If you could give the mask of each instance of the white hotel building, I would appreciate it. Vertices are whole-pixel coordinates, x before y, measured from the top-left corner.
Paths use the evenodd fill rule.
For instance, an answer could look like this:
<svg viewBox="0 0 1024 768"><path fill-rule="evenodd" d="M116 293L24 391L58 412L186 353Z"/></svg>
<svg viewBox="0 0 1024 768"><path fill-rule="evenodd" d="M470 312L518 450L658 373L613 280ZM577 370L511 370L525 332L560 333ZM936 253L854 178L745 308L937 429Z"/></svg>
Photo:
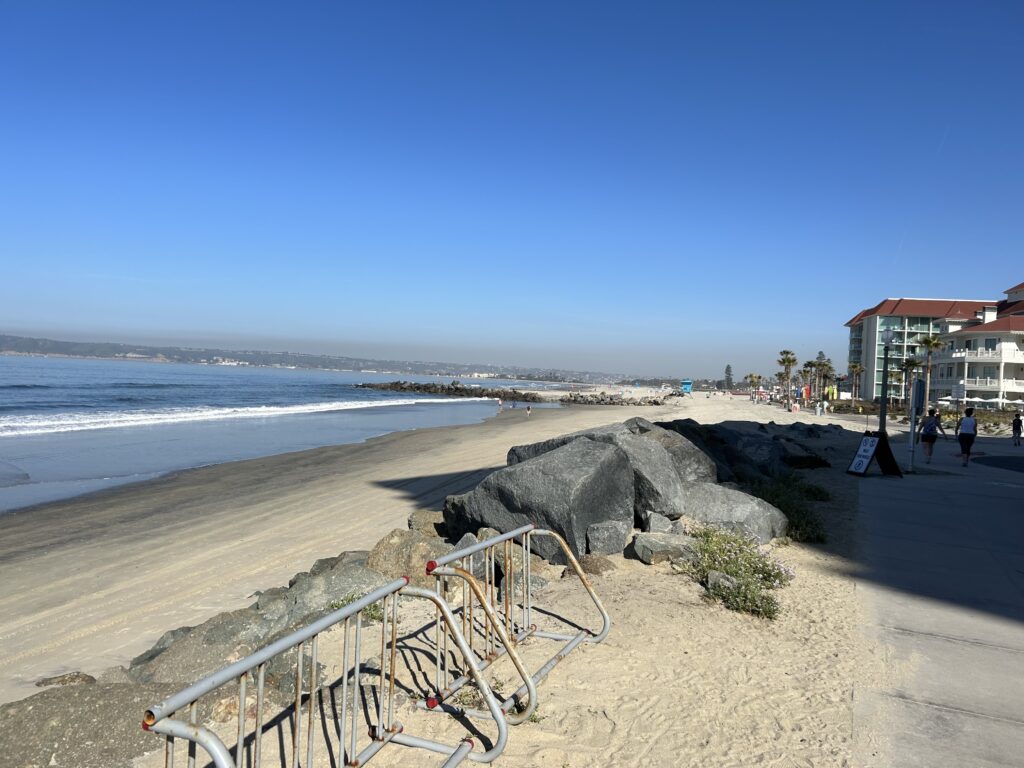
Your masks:
<svg viewBox="0 0 1024 768"><path fill-rule="evenodd" d="M894 333L889 352L889 395L897 400L903 397L901 366L905 358L914 358L924 363L926 351L919 343L924 336L937 335L943 340L943 347L932 354L932 399L953 397L955 385L964 385L968 402L990 407L1024 405L1024 282L1005 291L1006 298L1000 301L945 299L887 299L859 313L845 324L850 328L849 364L860 363L864 369L860 377L859 396L869 399L880 398L883 354L883 333L890 329Z"/></svg>

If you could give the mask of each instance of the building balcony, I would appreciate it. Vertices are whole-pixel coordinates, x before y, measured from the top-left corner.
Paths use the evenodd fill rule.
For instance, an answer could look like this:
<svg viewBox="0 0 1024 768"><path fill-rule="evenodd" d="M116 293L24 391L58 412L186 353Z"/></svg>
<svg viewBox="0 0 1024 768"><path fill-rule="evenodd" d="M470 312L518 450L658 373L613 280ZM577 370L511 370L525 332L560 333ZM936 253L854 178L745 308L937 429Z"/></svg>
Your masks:
<svg viewBox="0 0 1024 768"><path fill-rule="evenodd" d="M1024 392L1024 379L1006 379L977 377L964 379L965 386L969 389L991 391L1020 392Z"/></svg>
<svg viewBox="0 0 1024 768"><path fill-rule="evenodd" d="M1024 351L1015 348L992 350L988 349L966 350L958 349L951 352L951 359L982 360L996 362L1024 362Z"/></svg>

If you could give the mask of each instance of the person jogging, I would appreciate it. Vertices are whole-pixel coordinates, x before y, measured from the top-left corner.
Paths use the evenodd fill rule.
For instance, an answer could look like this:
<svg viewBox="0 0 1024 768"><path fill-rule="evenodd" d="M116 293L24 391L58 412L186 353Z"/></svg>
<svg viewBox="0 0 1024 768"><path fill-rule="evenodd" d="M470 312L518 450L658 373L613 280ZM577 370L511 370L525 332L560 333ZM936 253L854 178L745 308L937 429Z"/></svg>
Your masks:
<svg viewBox="0 0 1024 768"><path fill-rule="evenodd" d="M974 407L969 407L965 409L964 414L959 420L956 427L956 435L961 448L961 452L962 466L967 468L972 446L977 435L977 421L974 415Z"/></svg>
<svg viewBox="0 0 1024 768"><path fill-rule="evenodd" d="M918 428L919 439L923 446L926 459L926 463L931 463L933 453L934 445L937 439L938 433L942 433L943 437L948 440L948 436L942 427L940 418L936 413L936 408L930 408L928 412L928 416L922 420Z"/></svg>

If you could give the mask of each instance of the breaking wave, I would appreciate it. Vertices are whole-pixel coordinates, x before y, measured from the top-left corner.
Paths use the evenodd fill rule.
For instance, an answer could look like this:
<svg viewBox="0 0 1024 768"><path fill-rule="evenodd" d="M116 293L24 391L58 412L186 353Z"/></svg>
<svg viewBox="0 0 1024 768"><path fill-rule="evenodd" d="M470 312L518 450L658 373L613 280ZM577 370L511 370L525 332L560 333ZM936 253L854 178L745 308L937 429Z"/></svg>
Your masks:
<svg viewBox="0 0 1024 768"><path fill-rule="evenodd" d="M113 411L101 411L90 413L43 414L0 417L0 437L9 436L39 435L86 430L165 425L234 419L250 419L340 411L355 409L486 401L491 398L413 398L398 399L321 402L286 406L214 407L209 406L155 410Z"/></svg>

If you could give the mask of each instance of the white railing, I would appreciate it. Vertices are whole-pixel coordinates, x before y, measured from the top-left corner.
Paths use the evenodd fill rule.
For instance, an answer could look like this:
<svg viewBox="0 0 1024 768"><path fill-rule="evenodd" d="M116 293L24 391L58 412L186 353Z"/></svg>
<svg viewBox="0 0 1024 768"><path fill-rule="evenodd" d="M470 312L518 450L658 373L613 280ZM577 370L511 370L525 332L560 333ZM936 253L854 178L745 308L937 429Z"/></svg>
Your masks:
<svg viewBox="0 0 1024 768"><path fill-rule="evenodd" d="M983 377L965 378L964 383L968 388L983 389L994 389L1015 390L1024 388L1024 380L1020 379L1004 379Z"/></svg>
<svg viewBox="0 0 1024 768"><path fill-rule="evenodd" d="M1003 348L994 350L986 349L969 350L959 349L942 353L937 356L947 359L973 359L996 360L1024 362L1024 350L1014 347L1003 346ZM933 359L936 359L936 355L933 355Z"/></svg>

